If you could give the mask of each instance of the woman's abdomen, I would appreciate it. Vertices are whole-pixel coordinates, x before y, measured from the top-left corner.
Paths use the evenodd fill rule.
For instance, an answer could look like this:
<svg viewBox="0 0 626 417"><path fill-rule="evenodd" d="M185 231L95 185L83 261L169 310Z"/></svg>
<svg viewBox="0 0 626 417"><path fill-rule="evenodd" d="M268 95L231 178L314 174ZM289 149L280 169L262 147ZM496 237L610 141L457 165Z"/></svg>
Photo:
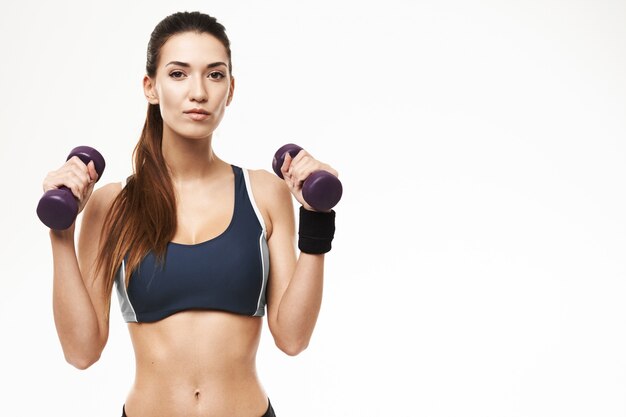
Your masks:
<svg viewBox="0 0 626 417"><path fill-rule="evenodd" d="M267 407L267 396L256 374L256 356L261 330L261 318L242 316L222 312L193 310L181 312L154 323L128 323L136 358L136 371L134 384L126 399L125 406L128 417L226 416L233 417L247 417L262 416Z"/></svg>

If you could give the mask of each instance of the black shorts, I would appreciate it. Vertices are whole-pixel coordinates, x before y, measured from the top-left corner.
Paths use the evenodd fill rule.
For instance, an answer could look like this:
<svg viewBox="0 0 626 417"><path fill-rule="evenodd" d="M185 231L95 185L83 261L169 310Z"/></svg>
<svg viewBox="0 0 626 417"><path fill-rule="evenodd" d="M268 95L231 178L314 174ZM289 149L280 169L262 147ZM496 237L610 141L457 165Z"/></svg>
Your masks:
<svg viewBox="0 0 626 417"><path fill-rule="evenodd" d="M260 417L276 417L276 416L270 401L268 397L268 407L265 413ZM123 405L123 412L122 417L128 417L125 412L125 405Z"/></svg>

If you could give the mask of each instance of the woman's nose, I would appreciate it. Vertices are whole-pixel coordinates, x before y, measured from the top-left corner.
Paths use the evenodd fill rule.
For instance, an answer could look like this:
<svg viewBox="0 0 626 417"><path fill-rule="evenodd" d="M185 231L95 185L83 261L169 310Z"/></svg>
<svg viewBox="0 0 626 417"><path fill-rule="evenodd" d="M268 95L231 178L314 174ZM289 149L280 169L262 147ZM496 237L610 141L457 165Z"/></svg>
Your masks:
<svg viewBox="0 0 626 417"><path fill-rule="evenodd" d="M190 98L199 101L203 101L207 100L208 96L207 90L203 82L203 78L197 78L192 81L190 89L191 89L190 94Z"/></svg>

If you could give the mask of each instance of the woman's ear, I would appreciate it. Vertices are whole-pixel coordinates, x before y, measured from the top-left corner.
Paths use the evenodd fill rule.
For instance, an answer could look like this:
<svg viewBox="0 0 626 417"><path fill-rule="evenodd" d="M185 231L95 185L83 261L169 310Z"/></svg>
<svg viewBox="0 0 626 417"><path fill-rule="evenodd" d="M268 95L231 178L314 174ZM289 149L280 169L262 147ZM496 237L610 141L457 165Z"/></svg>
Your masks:
<svg viewBox="0 0 626 417"><path fill-rule="evenodd" d="M152 79L147 75L145 75L143 79L143 83L144 93L146 97L148 102L155 105L159 103L158 98L155 91Z"/></svg>
<svg viewBox="0 0 626 417"><path fill-rule="evenodd" d="M232 100L235 86L235 81L234 77L231 77L229 93L227 101L226 106L228 106Z"/></svg>

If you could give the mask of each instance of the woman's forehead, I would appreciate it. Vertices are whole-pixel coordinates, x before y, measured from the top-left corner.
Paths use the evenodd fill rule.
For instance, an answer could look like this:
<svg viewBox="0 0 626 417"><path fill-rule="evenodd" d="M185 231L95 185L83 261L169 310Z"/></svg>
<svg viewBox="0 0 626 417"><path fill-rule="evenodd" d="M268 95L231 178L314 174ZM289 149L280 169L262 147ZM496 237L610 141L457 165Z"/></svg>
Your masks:
<svg viewBox="0 0 626 417"><path fill-rule="evenodd" d="M164 66L171 62L181 62L189 64L192 67L204 67L208 64L216 62L228 62L228 57L226 49L219 39L209 34L205 33L200 34L189 32L175 35L169 38L162 47L160 55L161 66Z"/></svg>

